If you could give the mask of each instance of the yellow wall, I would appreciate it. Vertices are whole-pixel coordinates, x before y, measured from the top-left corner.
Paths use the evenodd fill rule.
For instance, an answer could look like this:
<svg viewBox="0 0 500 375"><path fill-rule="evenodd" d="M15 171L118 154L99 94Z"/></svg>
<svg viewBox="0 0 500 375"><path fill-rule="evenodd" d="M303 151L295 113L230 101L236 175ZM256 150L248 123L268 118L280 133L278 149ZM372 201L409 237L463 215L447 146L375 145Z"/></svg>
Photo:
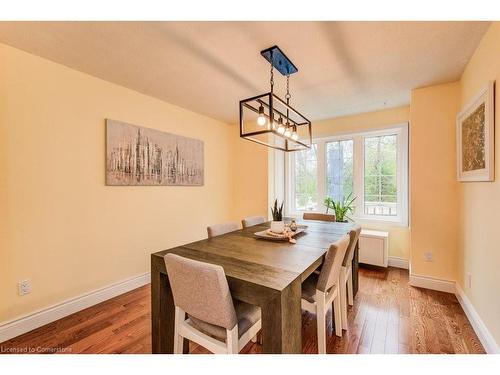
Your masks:
<svg viewBox="0 0 500 375"><path fill-rule="evenodd" d="M233 149L233 127L15 49L0 43L0 278L0 322L5 321L126 278L149 271L149 253L206 237L206 224L226 221L233 217L232 196L232 165L229 156ZM204 140L205 144L205 185L201 187L105 187L105 118L110 118ZM17 281L27 278L32 280L32 294L21 297L17 297Z"/></svg>
<svg viewBox="0 0 500 375"><path fill-rule="evenodd" d="M233 140L233 149L232 158L234 174L233 187L233 215L236 220L240 220L245 217L257 215L261 215L268 218L268 148L262 145L240 138L238 126L233 126L232 130Z"/></svg>
<svg viewBox="0 0 500 375"><path fill-rule="evenodd" d="M459 206L460 210L458 250L459 248L458 281L496 341L500 346L500 271L500 247L499 242L500 212L500 96L498 88L500 84L500 22L493 22L467 66L461 78L461 105L465 106L489 80L496 80L495 119L496 126L495 135L495 147L496 161L494 182L472 182L459 184ZM470 289L465 281L468 272L472 274L472 281Z"/></svg>
<svg viewBox="0 0 500 375"><path fill-rule="evenodd" d="M444 279L454 280L456 275L458 210L457 206L458 188L456 178L455 119L459 106L460 87L458 82L439 85L412 90L410 109L410 190L411 224L411 270L413 274L429 276ZM428 250L433 252L433 262L425 262L424 255Z"/></svg>
<svg viewBox="0 0 500 375"><path fill-rule="evenodd" d="M350 132L354 132L367 131L387 127L392 125L404 123L409 121L410 106L402 106L378 111L363 113L355 115L339 117L322 121L314 122L313 127L313 137L319 138Z"/></svg>
<svg viewBox="0 0 500 375"><path fill-rule="evenodd" d="M408 122L410 109L408 106L403 106L374 112L364 113L356 115L342 117L316 122L313 125L314 137L318 138L336 135L351 132L357 132L378 129L402 123ZM408 227L382 224L377 224L363 225L363 228L388 231L390 235L389 242L389 255L406 259L409 259L410 239L410 232Z"/></svg>

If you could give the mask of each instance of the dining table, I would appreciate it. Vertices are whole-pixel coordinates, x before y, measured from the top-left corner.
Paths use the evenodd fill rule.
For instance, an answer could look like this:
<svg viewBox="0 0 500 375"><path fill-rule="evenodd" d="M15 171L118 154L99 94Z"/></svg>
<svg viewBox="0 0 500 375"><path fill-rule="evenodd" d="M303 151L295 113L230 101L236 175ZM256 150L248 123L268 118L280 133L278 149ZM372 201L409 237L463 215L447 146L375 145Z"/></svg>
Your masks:
<svg viewBox="0 0 500 375"><path fill-rule="evenodd" d="M249 227L151 254L152 353L173 353L175 308L164 260L166 254L171 253L192 259L222 266L226 275L233 299L259 306L261 310L262 328L262 353L302 353L301 330L301 285L304 280L320 267L331 244L353 229L353 223L311 221L298 221L298 225L307 225L306 230L295 236L296 243L285 241L274 241L258 238L254 233L269 229L270 222ZM357 289L358 252L357 245L353 262L353 279L355 294ZM184 352L188 353L188 342L184 339Z"/></svg>

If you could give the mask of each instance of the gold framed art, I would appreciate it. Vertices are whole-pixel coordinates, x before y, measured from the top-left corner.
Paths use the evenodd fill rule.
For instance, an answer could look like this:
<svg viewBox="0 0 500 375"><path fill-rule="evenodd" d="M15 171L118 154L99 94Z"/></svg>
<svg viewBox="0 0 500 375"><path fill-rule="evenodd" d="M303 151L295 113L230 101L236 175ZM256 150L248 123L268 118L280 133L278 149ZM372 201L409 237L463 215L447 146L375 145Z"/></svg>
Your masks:
<svg viewBox="0 0 500 375"><path fill-rule="evenodd" d="M494 90L495 86L493 81L489 81L458 115L456 124L457 144L457 179L462 182L483 181L494 181Z"/></svg>

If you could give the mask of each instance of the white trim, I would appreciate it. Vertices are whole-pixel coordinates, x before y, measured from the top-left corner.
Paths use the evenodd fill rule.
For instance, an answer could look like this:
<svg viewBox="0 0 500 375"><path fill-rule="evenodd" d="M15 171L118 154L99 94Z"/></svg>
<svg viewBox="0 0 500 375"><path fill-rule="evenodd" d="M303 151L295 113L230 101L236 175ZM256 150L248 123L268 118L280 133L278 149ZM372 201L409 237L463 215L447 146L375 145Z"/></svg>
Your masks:
<svg viewBox="0 0 500 375"><path fill-rule="evenodd" d="M81 295L64 301L13 320L0 323L0 343L8 340L79 311L87 308L132 290L150 283L150 273L148 272L109 285L104 287Z"/></svg>
<svg viewBox="0 0 500 375"><path fill-rule="evenodd" d="M455 294L460 304L473 328L484 348L488 354L500 354L500 349L493 336L487 328L472 304L458 283L456 283L456 289Z"/></svg>
<svg viewBox="0 0 500 375"><path fill-rule="evenodd" d="M391 256L389 256L388 261L388 266L393 267L404 269L409 269L409 260L401 257Z"/></svg>
<svg viewBox="0 0 500 375"><path fill-rule="evenodd" d="M436 278L428 276L419 275L413 274L410 271L409 282L411 286L440 291L445 292L451 293L455 293L455 281L448 280Z"/></svg>

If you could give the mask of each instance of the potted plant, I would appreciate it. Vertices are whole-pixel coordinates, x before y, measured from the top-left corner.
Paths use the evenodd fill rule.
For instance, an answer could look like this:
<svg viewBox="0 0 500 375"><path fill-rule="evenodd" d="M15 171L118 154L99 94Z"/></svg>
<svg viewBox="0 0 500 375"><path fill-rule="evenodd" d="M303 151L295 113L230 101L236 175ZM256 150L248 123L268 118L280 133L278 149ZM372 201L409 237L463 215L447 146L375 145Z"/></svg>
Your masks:
<svg viewBox="0 0 500 375"><path fill-rule="evenodd" d="M283 212L283 207L284 201L278 209L278 203L276 198L274 204L274 205L271 209L273 220L271 223L271 231L275 233L283 233L285 229L285 223L284 225L282 210Z"/></svg>
<svg viewBox="0 0 500 375"><path fill-rule="evenodd" d="M334 212L336 217L336 221L341 222L348 222L347 219L352 220L348 215L349 213L353 213L354 209L353 203L356 197L351 198L352 194L351 193L346 197L345 197L343 201L334 201L332 198L328 197L324 200L324 204L326 208L326 214L331 208Z"/></svg>

